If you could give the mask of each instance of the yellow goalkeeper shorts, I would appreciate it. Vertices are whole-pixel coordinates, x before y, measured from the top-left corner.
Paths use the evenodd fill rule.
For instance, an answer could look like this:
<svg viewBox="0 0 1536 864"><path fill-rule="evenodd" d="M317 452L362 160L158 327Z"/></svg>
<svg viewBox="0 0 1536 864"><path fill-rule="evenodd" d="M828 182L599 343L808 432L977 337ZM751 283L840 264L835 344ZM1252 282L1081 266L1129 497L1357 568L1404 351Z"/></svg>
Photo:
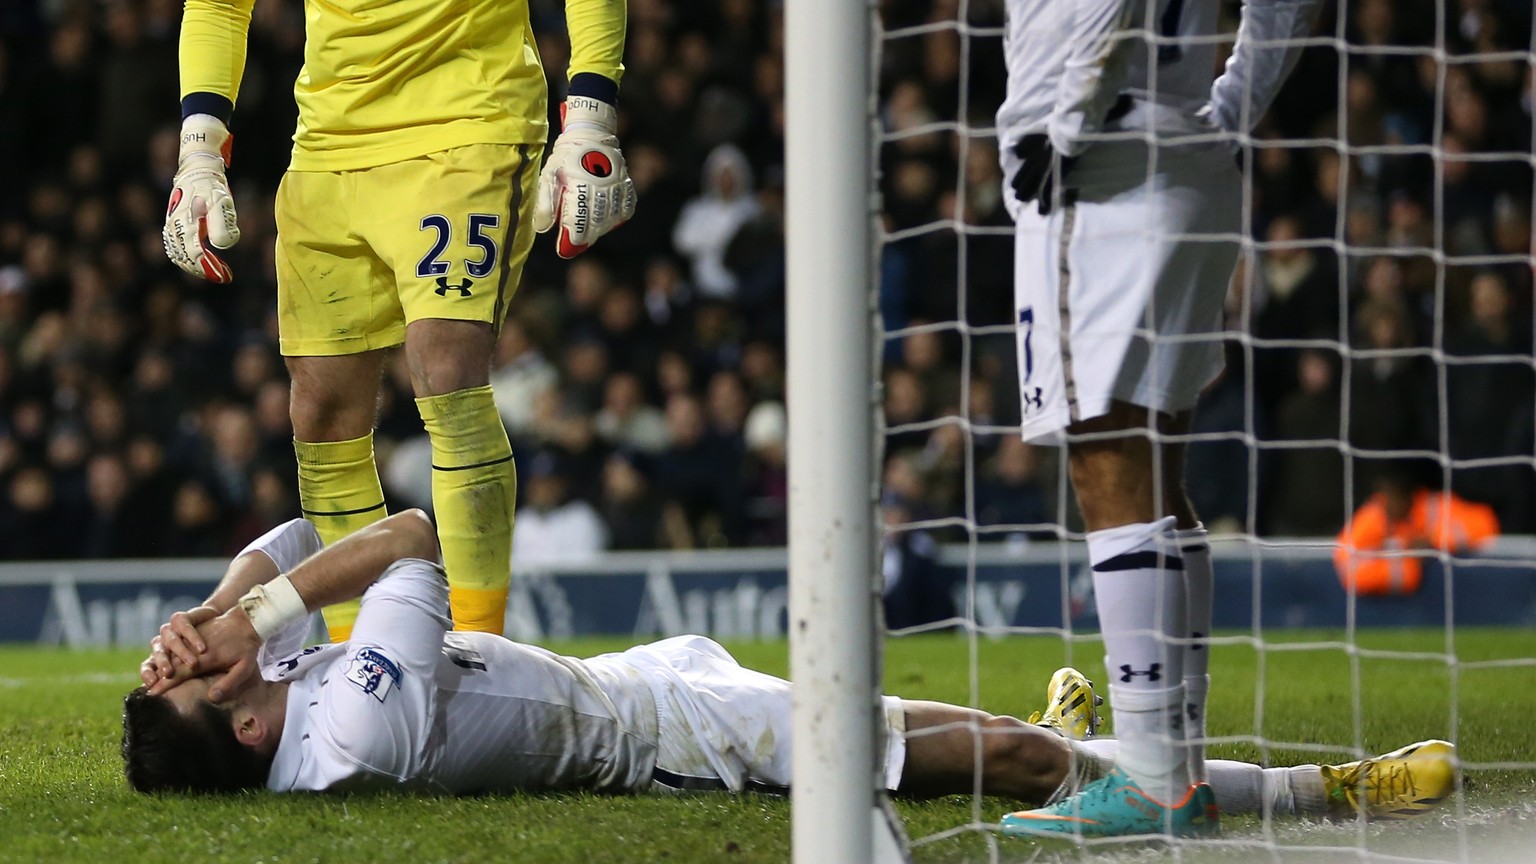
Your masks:
<svg viewBox="0 0 1536 864"><path fill-rule="evenodd" d="M538 144L502 145L475 144L459 147L400 162L356 170L332 172L289 171L282 180L275 203L280 352L290 356L345 355L403 344L406 324L421 319L481 320L499 328L534 238L531 221L543 146Z"/></svg>

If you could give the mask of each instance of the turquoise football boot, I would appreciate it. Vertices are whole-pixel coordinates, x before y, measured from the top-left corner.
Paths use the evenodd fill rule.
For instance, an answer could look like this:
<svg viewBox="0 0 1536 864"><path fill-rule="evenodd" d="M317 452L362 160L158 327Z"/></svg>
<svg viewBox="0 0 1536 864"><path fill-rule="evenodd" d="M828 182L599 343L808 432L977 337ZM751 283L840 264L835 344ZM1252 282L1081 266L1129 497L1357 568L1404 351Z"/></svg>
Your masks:
<svg viewBox="0 0 1536 864"><path fill-rule="evenodd" d="M1219 831L1219 812L1214 795L1208 784L1193 784L1178 803L1167 804L1151 798L1117 766L1106 776L1086 786L1077 794L1049 806L1012 813L1002 818L1001 833L1011 836L1102 837L1151 835L1189 837L1211 836Z"/></svg>

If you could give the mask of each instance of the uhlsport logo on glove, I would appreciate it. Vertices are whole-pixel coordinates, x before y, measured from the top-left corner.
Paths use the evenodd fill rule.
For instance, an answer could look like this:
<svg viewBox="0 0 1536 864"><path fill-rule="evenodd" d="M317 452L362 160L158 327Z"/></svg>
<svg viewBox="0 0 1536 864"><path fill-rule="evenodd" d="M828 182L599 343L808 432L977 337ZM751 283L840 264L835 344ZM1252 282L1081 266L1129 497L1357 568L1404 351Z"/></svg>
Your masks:
<svg viewBox="0 0 1536 864"><path fill-rule="evenodd" d="M590 220L590 204L591 192L588 184L580 183L575 185L573 224L573 232L579 235L583 234L587 231Z"/></svg>

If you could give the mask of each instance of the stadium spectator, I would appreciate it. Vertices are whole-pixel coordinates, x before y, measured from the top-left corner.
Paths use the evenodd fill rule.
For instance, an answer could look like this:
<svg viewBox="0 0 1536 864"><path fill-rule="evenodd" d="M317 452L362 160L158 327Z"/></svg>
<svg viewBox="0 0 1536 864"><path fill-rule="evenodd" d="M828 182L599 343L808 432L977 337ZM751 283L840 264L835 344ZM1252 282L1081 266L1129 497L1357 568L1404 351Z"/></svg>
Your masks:
<svg viewBox="0 0 1536 864"><path fill-rule="evenodd" d="M755 401L782 401L785 394L785 373L781 349L774 343L759 340L751 342L744 346L740 370Z"/></svg>
<svg viewBox="0 0 1536 864"><path fill-rule="evenodd" d="M603 403L605 381L610 371L608 350L601 339L594 333L579 331L565 344L563 354L561 392L569 409L586 417L594 414Z"/></svg>
<svg viewBox="0 0 1536 864"><path fill-rule="evenodd" d="M669 439L665 416L661 410L645 402L642 384L634 372L620 371L607 378L602 406L595 419L595 428L598 435L609 447L628 448L651 454L658 453L667 447Z"/></svg>
<svg viewBox="0 0 1536 864"><path fill-rule="evenodd" d="M704 295L717 299L732 299L737 292L738 279L725 264L726 249L739 230L759 215L762 207L753 193L753 178L751 168L742 151L733 145L722 144L711 151L703 166L702 194L684 206L674 229L673 244L677 251L691 258L693 281Z"/></svg>
<svg viewBox="0 0 1536 864"><path fill-rule="evenodd" d="M80 549L79 556L85 558L116 558L123 556L129 513L124 509L128 501L129 481L127 470L121 459L113 455L100 454L92 457L87 468L87 489L90 506L81 523Z"/></svg>
<svg viewBox="0 0 1536 864"><path fill-rule="evenodd" d="M783 340L785 324L784 300L785 292L784 189L782 176L776 171L757 192L758 213L740 227L727 245L723 263L737 281L735 300L752 337Z"/></svg>
<svg viewBox="0 0 1536 864"><path fill-rule="evenodd" d="M711 377L707 391L707 407L711 432L724 439L739 439L743 437L745 424L751 404L740 376L732 370L721 370Z"/></svg>
<svg viewBox="0 0 1536 864"><path fill-rule="evenodd" d="M1298 354L1299 390L1289 395L1280 407L1274 439L1300 445L1273 451L1274 483L1267 522L1270 533L1282 536L1325 536L1335 533L1344 520L1344 460L1335 443L1341 435L1339 377L1334 355L1313 348Z"/></svg>
<svg viewBox="0 0 1536 864"><path fill-rule="evenodd" d="M246 509L253 499L251 487L260 444L253 415L243 407L225 406L213 410L210 423L213 448L206 461L205 470L210 484L224 503L237 510Z"/></svg>
<svg viewBox="0 0 1536 864"><path fill-rule="evenodd" d="M527 433L533 424L533 408L541 394L558 386L558 373L530 338L525 325L518 317L514 316L505 321L498 343L491 380L496 403L509 435L515 440Z"/></svg>
<svg viewBox="0 0 1536 864"><path fill-rule="evenodd" d="M1406 310L1402 305L1382 302L1367 302L1356 312L1357 347L1366 353L1358 354L1350 365L1349 404L1347 410L1349 444L1367 453L1439 448L1437 380L1434 368L1424 353L1411 350L1415 345ZM1368 473L1353 478L1356 500L1362 499L1371 485ZM1368 463L1355 463L1358 470Z"/></svg>
<svg viewBox="0 0 1536 864"><path fill-rule="evenodd" d="M1446 334L1445 351L1452 358L1446 369L1446 408L1449 455L1456 460L1481 460L1516 457L1531 453L1531 427L1509 422L1511 418L1525 416L1536 391L1536 378L1528 359L1531 354L1531 329L1512 327L1514 304L1508 285L1497 271L1485 271L1474 277L1470 287L1470 310L1464 323ZM1457 467L1451 477L1455 494L1492 505L1502 525L1517 531L1533 530L1529 522L1532 481L1531 467L1510 463L1482 467ZM1504 359L1478 362L1479 357L1492 355Z"/></svg>
<svg viewBox="0 0 1536 864"><path fill-rule="evenodd" d="M787 541L788 477L787 472L787 417L783 404L773 401L765 401L753 408L745 421L743 435L748 455L747 482L749 543L755 546L783 546Z"/></svg>
<svg viewBox="0 0 1536 864"><path fill-rule="evenodd" d="M578 561L601 552L608 544L607 529L593 507L584 500L570 497L565 473L552 453L539 453L526 461L528 467L521 472L522 483L526 484L526 502L516 513L517 527L513 539L513 560L522 565L532 565Z"/></svg>
<svg viewBox="0 0 1536 864"><path fill-rule="evenodd" d="M10 474L6 498L0 501L0 547L16 560L64 558L72 551L72 537L68 521L59 516L53 480L48 470L39 464L24 464Z"/></svg>
<svg viewBox="0 0 1536 864"><path fill-rule="evenodd" d="M600 329L598 336L605 346L612 367L617 370L645 369L653 365L656 351L656 340L636 290L627 285L616 285L605 293L598 310Z"/></svg>
<svg viewBox="0 0 1536 864"><path fill-rule="evenodd" d="M888 494L881 503L885 530L882 541L881 562L883 577L883 602L886 627L893 629L916 627L944 620L955 616L955 603L950 593L951 579L939 566L937 541L928 531L904 530L901 526L914 520L915 512L909 503Z"/></svg>
<svg viewBox="0 0 1536 864"><path fill-rule="evenodd" d="M922 388L921 381L915 373L901 366L886 370L884 410L886 428L892 429L922 422L931 418L926 396ZM921 430L902 429L887 433L886 446L890 452L896 453L911 449L923 449L929 434Z"/></svg>
<svg viewBox="0 0 1536 864"><path fill-rule="evenodd" d="M165 554L175 557L212 557L228 553L227 511L202 478L185 478L176 489L171 508L171 530L167 532Z"/></svg>
<svg viewBox="0 0 1536 864"><path fill-rule="evenodd" d="M1343 586L1349 591L1363 595L1400 595L1416 593L1422 581L1422 555L1408 554L1418 550L1437 550L1460 555L1483 547L1500 534L1498 521L1490 507L1468 501L1451 493L1428 490L1412 467L1394 466L1376 472L1375 491L1340 534L1334 560Z"/></svg>
<svg viewBox="0 0 1536 864"><path fill-rule="evenodd" d="M1197 435L1222 434L1225 438L1198 440L1190 443L1185 458L1187 493L1211 534L1235 533L1250 530L1253 515L1250 500L1250 452L1244 436L1264 427L1268 417L1261 402L1248 405L1246 374L1247 362L1239 342L1231 341L1225 346L1226 362L1222 376L1208 388L1191 424L1191 432Z"/></svg>
<svg viewBox="0 0 1536 864"><path fill-rule="evenodd" d="M1338 268L1334 258L1306 243L1300 219L1286 215L1274 219L1269 225L1267 237L1268 246L1262 256L1253 298L1251 331L1256 338L1270 340L1337 339L1339 314ZM1255 348L1254 364L1261 395L1271 410L1278 409L1280 401L1297 386L1296 373L1299 348L1279 345Z"/></svg>
<svg viewBox="0 0 1536 864"><path fill-rule="evenodd" d="M917 376L919 389L925 394L929 405L946 414L958 412L962 379L958 364L946 357L944 336L948 335L932 329L915 329L902 338L901 363L904 368ZM923 319L914 319L909 326L916 328L923 328L934 323Z"/></svg>
<svg viewBox="0 0 1536 864"><path fill-rule="evenodd" d="M686 515L694 546L716 547L739 544L744 536L744 502L742 469L744 443L739 436L725 437L710 431L703 408L697 398L689 395L675 395L668 401L666 417L672 445L658 457L656 476L659 489L669 501L678 505Z"/></svg>
<svg viewBox="0 0 1536 864"><path fill-rule="evenodd" d="M667 256L660 256L650 260L643 275L645 311L660 344L671 345L679 341L691 328L693 288L683 277L680 263Z"/></svg>
<svg viewBox="0 0 1536 864"><path fill-rule="evenodd" d="M1055 532L1044 525L1049 522L1045 491L1039 482L1039 450L1016 436L1006 435L1001 438L997 451L977 485L976 494L976 516L978 527L1011 526L1006 538L1027 537L1055 538ZM995 531L983 536L987 539L999 539Z"/></svg>
<svg viewBox="0 0 1536 864"><path fill-rule="evenodd" d="M665 548L686 548L691 539L687 535L686 518L675 504L664 504L652 489L644 470L647 460L633 451L617 450L608 459L604 466L601 511L612 549L619 550ZM673 531L681 535L673 540Z"/></svg>

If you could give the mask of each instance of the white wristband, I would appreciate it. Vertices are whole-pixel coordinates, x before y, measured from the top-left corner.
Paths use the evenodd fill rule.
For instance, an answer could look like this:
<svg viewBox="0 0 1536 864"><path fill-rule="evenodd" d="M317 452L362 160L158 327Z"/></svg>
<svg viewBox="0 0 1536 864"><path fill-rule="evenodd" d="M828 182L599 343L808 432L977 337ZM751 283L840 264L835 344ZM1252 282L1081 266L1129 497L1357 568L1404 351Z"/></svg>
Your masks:
<svg viewBox="0 0 1536 864"><path fill-rule="evenodd" d="M267 583L254 587L238 601L241 608L245 611L261 640L265 642L293 622L303 619L307 614L305 603L286 575L281 575Z"/></svg>

